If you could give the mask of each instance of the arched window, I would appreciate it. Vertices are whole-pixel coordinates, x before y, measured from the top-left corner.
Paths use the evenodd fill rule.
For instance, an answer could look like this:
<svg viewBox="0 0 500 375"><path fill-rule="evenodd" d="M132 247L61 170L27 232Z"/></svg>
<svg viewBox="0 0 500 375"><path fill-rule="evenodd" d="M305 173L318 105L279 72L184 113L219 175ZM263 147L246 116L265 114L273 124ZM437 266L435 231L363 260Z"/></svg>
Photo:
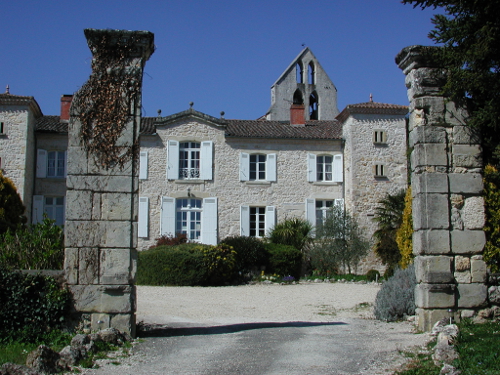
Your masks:
<svg viewBox="0 0 500 375"><path fill-rule="evenodd" d="M302 93L300 89L297 89L294 94L293 97L293 104L297 104L301 105L304 104L303 94Z"/></svg>
<svg viewBox="0 0 500 375"><path fill-rule="evenodd" d="M297 62L296 67L296 79L297 83L304 83L303 74L303 66L301 62Z"/></svg>
<svg viewBox="0 0 500 375"><path fill-rule="evenodd" d="M315 91L310 95L309 100L309 116L310 120L318 120L319 118L319 102L317 93Z"/></svg>
<svg viewBox="0 0 500 375"><path fill-rule="evenodd" d="M315 70L314 63L311 61L308 65L308 83L311 84L315 84Z"/></svg>

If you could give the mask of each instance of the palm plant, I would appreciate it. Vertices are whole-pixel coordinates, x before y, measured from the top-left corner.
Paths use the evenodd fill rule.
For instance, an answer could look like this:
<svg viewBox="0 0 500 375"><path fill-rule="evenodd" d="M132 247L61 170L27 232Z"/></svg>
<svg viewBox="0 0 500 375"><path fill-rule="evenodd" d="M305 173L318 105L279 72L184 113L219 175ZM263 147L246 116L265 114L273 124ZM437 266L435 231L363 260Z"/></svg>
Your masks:
<svg viewBox="0 0 500 375"><path fill-rule="evenodd" d="M269 239L271 243L279 244L290 245L301 251L306 251L313 240L312 236L313 228L309 221L298 218L292 218L290 219L286 219L275 226L269 234Z"/></svg>

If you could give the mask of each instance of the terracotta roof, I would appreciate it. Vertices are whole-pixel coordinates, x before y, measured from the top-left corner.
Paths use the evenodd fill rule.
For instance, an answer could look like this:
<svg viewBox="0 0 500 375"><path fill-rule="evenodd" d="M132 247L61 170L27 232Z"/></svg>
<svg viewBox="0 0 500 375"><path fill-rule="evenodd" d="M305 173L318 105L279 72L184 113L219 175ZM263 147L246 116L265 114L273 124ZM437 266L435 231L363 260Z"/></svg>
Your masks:
<svg viewBox="0 0 500 375"><path fill-rule="evenodd" d="M36 118L37 117L43 116L42 112L39 106L34 97L30 96L23 96L13 95L9 93L0 93L0 104L5 105L25 105L30 106Z"/></svg>
<svg viewBox="0 0 500 375"><path fill-rule="evenodd" d="M37 119L35 127L35 131L39 132L56 133L68 133L68 121L61 121L59 116L47 115Z"/></svg>
<svg viewBox="0 0 500 375"><path fill-rule="evenodd" d="M255 120L227 120L226 137L256 138L264 138L303 139L342 139L342 125L337 121L306 121L306 125L290 125L289 122L279 121Z"/></svg>
<svg viewBox="0 0 500 375"><path fill-rule="evenodd" d="M408 113L408 106L398 105L393 104L381 103L371 101L363 103L347 105L343 111L335 118L342 123L348 118L350 114L376 114L399 115L404 115Z"/></svg>

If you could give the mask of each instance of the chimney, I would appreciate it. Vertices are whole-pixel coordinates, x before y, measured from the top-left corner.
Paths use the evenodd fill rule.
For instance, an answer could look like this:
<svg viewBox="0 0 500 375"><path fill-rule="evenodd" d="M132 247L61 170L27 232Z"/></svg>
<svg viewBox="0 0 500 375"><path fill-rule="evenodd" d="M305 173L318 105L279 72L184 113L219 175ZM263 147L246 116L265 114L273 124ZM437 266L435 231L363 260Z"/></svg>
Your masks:
<svg viewBox="0 0 500 375"><path fill-rule="evenodd" d="M69 120L70 116L70 108L73 97L73 95L62 95L61 98L61 107L60 120Z"/></svg>
<svg viewBox="0 0 500 375"><path fill-rule="evenodd" d="M304 114L305 106L302 104L292 104L290 108L290 124L293 125L305 125L305 118Z"/></svg>

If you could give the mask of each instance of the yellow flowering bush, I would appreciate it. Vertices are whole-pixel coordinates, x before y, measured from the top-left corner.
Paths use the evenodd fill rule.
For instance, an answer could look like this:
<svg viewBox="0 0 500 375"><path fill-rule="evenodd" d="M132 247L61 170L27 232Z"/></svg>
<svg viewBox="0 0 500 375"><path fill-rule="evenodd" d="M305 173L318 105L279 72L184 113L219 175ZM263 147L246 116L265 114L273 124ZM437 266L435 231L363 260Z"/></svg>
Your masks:
<svg viewBox="0 0 500 375"><path fill-rule="evenodd" d="M204 245L202 249L204 257L204 264L208 271L209 285L220 285L233 280L236 267L236 251L234 251L233 247L223 243L215 246L208 246Z"/></svg>

